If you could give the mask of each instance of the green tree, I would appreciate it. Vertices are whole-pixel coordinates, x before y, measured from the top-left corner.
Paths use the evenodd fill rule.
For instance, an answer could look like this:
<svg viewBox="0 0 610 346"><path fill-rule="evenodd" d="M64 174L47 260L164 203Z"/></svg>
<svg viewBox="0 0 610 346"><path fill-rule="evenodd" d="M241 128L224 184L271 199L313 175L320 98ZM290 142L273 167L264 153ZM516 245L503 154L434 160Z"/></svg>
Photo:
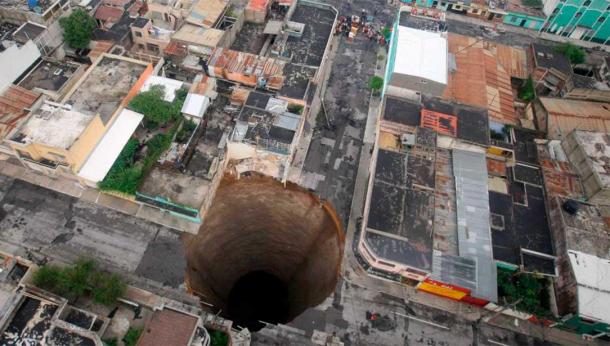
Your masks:
<svg viewBox="0 0 610 346"><path fill-rule="evenodd" d="M383 86L383 78L382 78L378 76L373 76L370 81L369 86L371 90L376 91L380 90Z"/></svg>
<svg viewBox="0 0 610 346"><path fill-rule="evenodd" d="M123 338L123 340L125 344L125 346L135 346L142 332L142 328L132 328L134 327L130 328L129 329Z"/></svg>
<svg viewBox="0 0 610 346"><path fill-rule="evenodd" d="M533 82L531 78L528 78L528 79L525 84L521 89L519 92L519 98L525 101L530 101L534 99L535 95L534 89Z"/></svg>
<svg viewBox="0 0 610 346"><path fill-rule="evenodd" d="M105 305L112 305L125 293L126 285L117 274L95 273L91 281L91 286L92 298L94 302Z"/></svg>
<svg viewBox="0 0 610 346"><path fill-rule="evenodd" d="M555 48L556 51L561 53L565 55L569 60L573 64L579 64L584 62L586 57L586 53L582 48L575 45L569 42L568 42L557 45Z"/></svg>
<svg viewBox="0 0 610 346"><path fill-rule="evenodd" d="M210 345L213 346L224 346L228 345L228 337L226 333L216 330L214 330L210 332Z"/></svg>
<svg viewBox="0 0 610 346"><path fill-rule="evenodd" d="M64 39L70 47L83 49L88 48L89 43L93 35L93 30L96 26L95 20L86 12L80 9L75 9L69 16L61 18L59 21L60 25L64 32Z"/></svg>

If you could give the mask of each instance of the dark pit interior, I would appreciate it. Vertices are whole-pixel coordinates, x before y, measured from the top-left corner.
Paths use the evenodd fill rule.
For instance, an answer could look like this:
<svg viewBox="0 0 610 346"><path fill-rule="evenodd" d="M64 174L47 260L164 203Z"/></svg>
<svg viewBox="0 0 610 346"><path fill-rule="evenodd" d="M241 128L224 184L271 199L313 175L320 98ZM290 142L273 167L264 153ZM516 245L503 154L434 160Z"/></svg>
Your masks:
<svg viewBox="0 0 610 346"><path fill-rule="evenodd" d="M238 180L228 176L221 182L211 206L197 235L186 239L187 271L187 284L190 290L201 298L202 302L225 317L232 319L236 325L255 331L260 330L266 323L288 323L308 308L320 304L334 289L337 282L343 250L344 237L343 230L332 206L319 200L315 195L291 183L286 186L271 178L252 175Z"/></svg>

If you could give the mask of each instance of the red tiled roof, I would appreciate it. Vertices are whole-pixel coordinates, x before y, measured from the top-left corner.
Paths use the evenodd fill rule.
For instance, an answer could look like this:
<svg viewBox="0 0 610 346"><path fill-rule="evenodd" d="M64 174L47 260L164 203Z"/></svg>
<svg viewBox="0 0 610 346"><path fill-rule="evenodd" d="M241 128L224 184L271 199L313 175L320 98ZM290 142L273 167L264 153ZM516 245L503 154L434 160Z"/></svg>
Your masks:
<svg viewBox="0 0 610 346"><path fill-rule="evenodd" d="M154 312L150 320L146 324L143 332L137 344L139 346L187 346L196 327L197 323L197 318L174 310L164 309L163 310Z"/></svg>
<svg viewBox="0 0 610 346"><path fill-rule="evenodd" d="M115 20L119 20L122 16L124 11L120 8L107 6L102 6L98 8L98 9L95 13L95 18L102 21Z"/></svg>
<svg viewBox="0 0 610 346"><path fill-rule="evenodd" d="M25 109L31 107L40 96L40 94L12 84L0 97L0 139L4 138L7 134L15 128L18 123L26 117L28 113Z"/></svg>

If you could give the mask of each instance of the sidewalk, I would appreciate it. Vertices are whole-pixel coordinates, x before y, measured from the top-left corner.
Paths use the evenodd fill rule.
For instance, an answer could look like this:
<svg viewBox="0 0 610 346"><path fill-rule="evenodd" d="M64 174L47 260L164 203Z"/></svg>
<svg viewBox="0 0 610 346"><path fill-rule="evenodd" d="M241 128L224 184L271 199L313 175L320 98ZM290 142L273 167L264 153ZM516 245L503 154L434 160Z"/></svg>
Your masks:
<svg viewBox="0 0 610 346"><path fill-rule="evenodd" d="M585 48L589 48L600 47L607 52L610 52L610 46L604 45L599 43L583 41L560 36L544 32L540 33L537 31L505 24L486 21L481 19L453 13L449 12L446 12L446 20L453 20L478 26L482 26L502 31L515 33L525 35L534 38L546 40L561 43L569 42Z"/></svg>
<svg viewBox="0 0 610 346"><path fill-rule="evenodd" d="M50 177L26 168L19 163L9 159L10 160L0 161L0 174L24 181L64 194L77 198L89 203L95 204L118 211L122 213L147 220L154 223L184 232L195 234L198 232L200 225L173 215L163 210L145 205L123 198L100 192L99 190L81 185L77 181L63 177Z"/></svg>

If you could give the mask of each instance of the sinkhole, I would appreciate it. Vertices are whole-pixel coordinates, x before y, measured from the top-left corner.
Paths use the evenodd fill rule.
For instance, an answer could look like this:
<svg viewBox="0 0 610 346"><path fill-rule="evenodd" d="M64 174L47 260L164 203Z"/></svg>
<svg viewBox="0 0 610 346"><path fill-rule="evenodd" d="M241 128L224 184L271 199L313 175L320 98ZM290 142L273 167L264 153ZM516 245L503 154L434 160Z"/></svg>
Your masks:
<svg viewBox="0 0 610 346"><path fill-rule="evenodd" d="M288 323L308 308L320 304L334 289L338 279L344 243L344 233L339 220L332 206L308 191L294 184L284 185L272 178L255 175L240 178L225 176L218 187L214 200L197 235L186 239L187 272L186 279L190 291L198 295L204 305L211 306L223 316L232 320L236 325L258 331L267 323Z"/></svg>

